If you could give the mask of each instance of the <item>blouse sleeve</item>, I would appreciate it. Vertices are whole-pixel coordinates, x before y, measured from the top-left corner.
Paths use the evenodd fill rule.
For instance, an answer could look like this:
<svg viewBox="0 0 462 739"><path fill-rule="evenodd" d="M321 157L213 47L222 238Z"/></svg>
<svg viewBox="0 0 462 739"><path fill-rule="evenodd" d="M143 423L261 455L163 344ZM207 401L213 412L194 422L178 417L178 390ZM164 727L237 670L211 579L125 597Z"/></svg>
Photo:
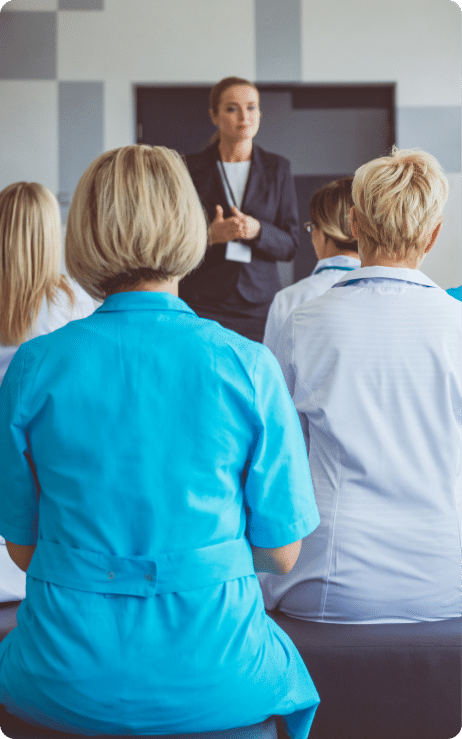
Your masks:
<svg viewBox="0 0 462 739"><path fill-rule="evenodd" d="M31 356L26 342L17 352L10 364L0 388L0 533L7 541L22 545L34 545L37 540L39 490L35 475L21 406L22 402L21 391L25 376L30 372Z"/></svg>
<svg viewBox="0 0 462 739"><path fill-rule="evenodd" d="M245 484L245 501L247 512L247 537L254 546L271 548L283 546L305 537L317 527L320 521L313 490L306 449L298 416L287 389L283 376L276 360L268 349L262 346L257 360L255 374L255 416L257 425L254 443L248 463Z"/></svg>

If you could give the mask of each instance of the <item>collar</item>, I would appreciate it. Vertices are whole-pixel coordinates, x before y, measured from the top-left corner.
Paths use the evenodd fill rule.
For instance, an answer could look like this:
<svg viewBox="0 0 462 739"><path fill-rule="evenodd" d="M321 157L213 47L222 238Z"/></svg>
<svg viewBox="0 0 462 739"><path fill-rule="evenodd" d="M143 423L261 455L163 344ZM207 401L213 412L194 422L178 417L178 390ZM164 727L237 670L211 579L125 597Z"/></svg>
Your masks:
<svg viewBox="0 0 462 739"><path fill-rule="evenodd" d="M354 276L348 276L336 283L334 287L344 286L350 283L368 279L378 279L382 280L386 279L403 281L418 284L429 287L439 287L432 280L419 270L407 268L400 268L388 267L376 265L357 269Z"/></svg>
<svg viewBox="0 0 462 739"><path fill-rule="evenodd" d="M109 312L133 310L150 310L167 311L172 310L180 312L195 314L194 312L184 301L177 297L165 292L131 291L112 294L107 297L103 303L95 312Z"/></svg>
<svg viewBox="0 0 462 739"><path fill-rule="evenodd" d="M328 267L340 267L340 268L344 267L356 269L360 268L360 260L355 258L340 254L340 255L322 259L318 261L312 273L312 275L316 274L321 271Z"/></svg>

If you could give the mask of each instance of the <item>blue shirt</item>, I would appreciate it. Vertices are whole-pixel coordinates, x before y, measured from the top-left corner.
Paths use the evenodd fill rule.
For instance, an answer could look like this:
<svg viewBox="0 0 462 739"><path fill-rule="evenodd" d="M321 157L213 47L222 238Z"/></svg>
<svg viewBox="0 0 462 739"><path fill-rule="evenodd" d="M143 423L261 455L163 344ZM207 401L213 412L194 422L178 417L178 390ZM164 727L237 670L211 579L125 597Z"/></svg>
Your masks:
<svg viewBox="0 0 462 739"><path fill-rule="evenodd" d="M277 355L302 423L310 435L309 462L322 525L302 543L302 551L292 571L284 577L260 574L266 605L307 620L355 623L412 622L460 617L461 491L462 346L460 306L419 270L373 266L347 274L332 289L295 310L288 319Z"/></svg>
<svg viewBox="0 0 462 739"><path fill-rule="evenodd" d="M248 542L260 547L282 546L309 534L319 523L299 421L276 361L267 349L194 314L181 300L165 293L131 292L111 295L92 316L22 345L13 359L0 391L0 533L13 543L37 545L27 576L26 598L18 610L18 627L0 644L0 700L12 712L56 728L92 733L139 734L206 731L256 723L275 713L285 714L294 737L306 738L319 698L303 663L288 637L266 616Z"/></svg>

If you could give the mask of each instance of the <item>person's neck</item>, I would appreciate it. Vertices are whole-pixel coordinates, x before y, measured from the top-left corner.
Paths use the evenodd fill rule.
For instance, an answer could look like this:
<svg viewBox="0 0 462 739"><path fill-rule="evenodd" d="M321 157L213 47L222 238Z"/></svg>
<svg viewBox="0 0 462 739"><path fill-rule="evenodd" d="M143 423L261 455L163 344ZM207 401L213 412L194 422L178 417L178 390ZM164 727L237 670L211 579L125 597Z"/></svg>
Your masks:
<svg viewBox="0 0 462 739"><path fill-rule="evenodd" d="M252 139L237 142L224 139L221 138L218 147L221 158L223 162L242 162L251 160L252 148Z"/></svg>
<svg viewBox="0 0 462 739"><path fill-rule="evenodd" d="M317 250L317 255L319 260L338 256L342 256L351 257L359 260L359 256L357 251L343 250L339 250L338 248L330 238L327 238L324 243L319 246Z"/></svg>
<svg viewBox="0 0 462 739"><path fill-rule="evenodd" d="M417 254L410 258L402 260L397 260L383 256L373 256L361 255L361 267L379 266L404 269L411 269L418 270L423 260L423 256Z"/></svg>
<svg viewBox="0 0 462 739"><path fill-rule="evenodd" d="M178 297L178 288L179 278L173 278L170 280L160 281L150 280L142 281L135 285L123 285L117 288L117 292L130 292L134 291L157 292L166 292Z"/></svg>

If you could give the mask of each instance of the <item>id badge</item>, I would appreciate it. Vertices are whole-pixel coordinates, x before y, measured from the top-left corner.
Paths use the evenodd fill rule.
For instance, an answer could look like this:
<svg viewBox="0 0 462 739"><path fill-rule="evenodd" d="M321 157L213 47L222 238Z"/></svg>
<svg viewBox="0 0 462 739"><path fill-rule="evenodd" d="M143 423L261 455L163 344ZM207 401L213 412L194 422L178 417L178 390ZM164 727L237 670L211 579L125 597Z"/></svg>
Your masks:
<svg viewBox="0 0 462 739"><path fill-rule="evenodd" d="M251 247L250 247L239 242L232 241L227 243L225 255L226 260L227 260L245 263L251 263Z"/></svg>

